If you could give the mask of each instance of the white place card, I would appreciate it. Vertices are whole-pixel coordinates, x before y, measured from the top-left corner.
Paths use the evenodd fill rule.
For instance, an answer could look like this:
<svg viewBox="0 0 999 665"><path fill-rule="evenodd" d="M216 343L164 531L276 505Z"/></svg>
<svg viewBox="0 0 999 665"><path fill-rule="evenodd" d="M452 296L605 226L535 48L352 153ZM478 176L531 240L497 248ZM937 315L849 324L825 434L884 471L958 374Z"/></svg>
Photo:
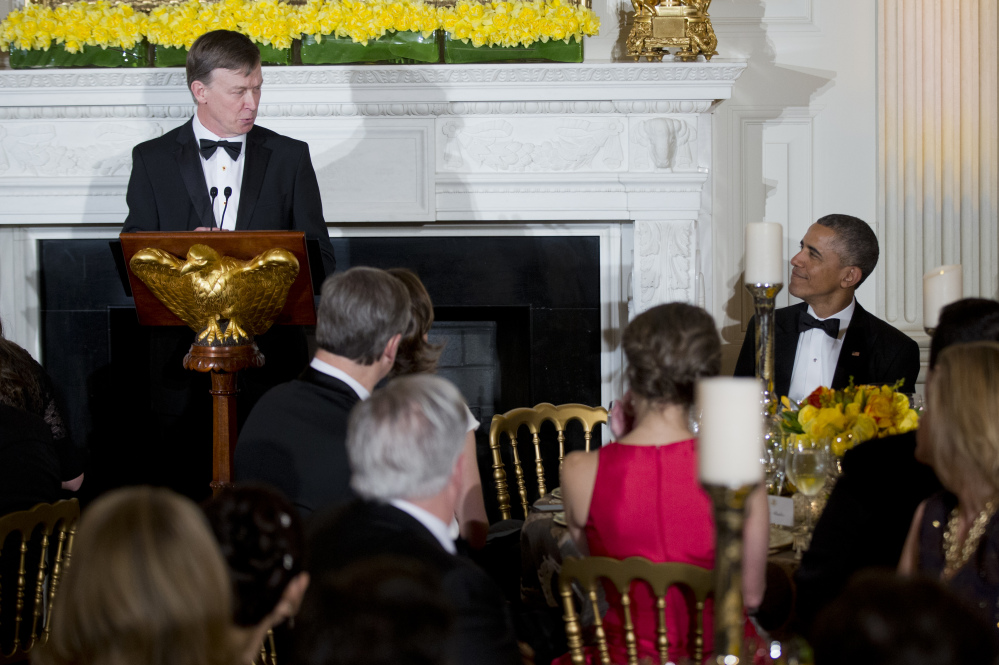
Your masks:
<svg viewBox="0 0 999 665"><path fill-rule="evenodd" d="M792 527L794 526L794 504L792 498L769 495L768 498L770 521L771 524Z"/></svg>

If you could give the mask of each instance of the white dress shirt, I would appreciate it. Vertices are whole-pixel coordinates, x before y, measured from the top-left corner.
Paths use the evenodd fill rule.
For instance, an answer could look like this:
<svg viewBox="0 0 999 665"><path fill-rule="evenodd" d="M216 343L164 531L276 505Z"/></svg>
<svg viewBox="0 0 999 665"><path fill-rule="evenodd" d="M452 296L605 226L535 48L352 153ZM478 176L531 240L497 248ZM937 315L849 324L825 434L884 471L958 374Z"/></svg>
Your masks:
<svg viewBox="0 0 999 665"><path fill-rule="evenodd" d="M855 309L855 298L846 308L827 318L840 320L839 331L835 339L829 336L824 330L815 328L799 333L798 341L792 374L788 392L789 399L796 401L802 400L820 386L831 386L846 333ZM819 320L826 320L815 316L815 312L810 305L807 309L808 314Z"/></svg>
<svg viewBox="0 0 999 665"><path fill-rule="evenodd" d="M242 135L223 139L207 130L195 114L193 120L193 130L200 155L200 139L215 141L223 140L233 143L241 143L242 147L237 159L233 161L226 149L218 148L208 160L201 156L201 162L209 192L215 186L218 192L214 202L213 211L216 224L226 230L235 230L240 194L240 189L246 158L246 136ZM230 187L232 191L226 206L225 187Z"/></svg>
<svg viewBox="0 0 999 665"><path fill-rule="evenodd" d="M407 513L416 519L432 533L446 551L455 556L457 552L452 529L456 522L452 519L452 527L431 513L418 506L401 499L392 499L388 503Z"/></svg>
<svg viewBox="0 0 999 665"><path fill-rule="evenodd" d="M370 392L354 378L342 370L331 365L323 361L315 356L309 364L315 370L337 379L345 383L354 390L354 391L362 401L370 397Z"/></svg>

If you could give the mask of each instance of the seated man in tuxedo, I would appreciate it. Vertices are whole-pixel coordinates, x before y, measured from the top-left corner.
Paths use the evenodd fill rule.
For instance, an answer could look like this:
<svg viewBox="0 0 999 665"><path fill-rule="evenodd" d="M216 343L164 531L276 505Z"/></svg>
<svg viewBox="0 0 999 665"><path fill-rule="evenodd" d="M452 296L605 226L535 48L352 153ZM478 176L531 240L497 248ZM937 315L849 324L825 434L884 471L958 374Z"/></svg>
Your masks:
<svg viewBox="0 0 999 665"><path fill-rule="evenodd" d="M913 432L865 442L848 451L842 461L843 472L836 484L816 527L810 544L795 575L797 591L796 611L802 630L809 632L813 621L824 607L838 597L854 574L865 568L878 567L894 570L897 566L917 505L942 488L933 470L915 459L916 436ZM941 352L950 345L978 341L999 341L999 301L969 297L951 304L942 309L930 349L930 373Z"/></svg>
<svg viewBox="0 0 999 665"><path fill-rule="evenodd" d="M874 270L880 253L876 236L865 222L849 215L833 214L821 218L811 225L801 242L801 250L791 260L790 294L805 301L775 312L774 387L776 394L799 402L819 386L845 388L852 377L855 384L892 384L904 378L903 391L914 391L919 368L919 350L915 341L883 321L867 313L855 299L854 292ZM755 372L755 318L750 323L735 369L735 376L753 376Z"/></svg>
<svg viewBox="0 0 999 665"><path fill-rule="evenodd" d="M449 527L463 487L462 466L467 417L463 399L458 390L445 379L424 373L396 379L353 409L346 444L352 470L351 486L362 498L318 517L312 526L308 572L317 581L355 562L382 555L410 557L439 574L445 596L455 613L452 634L446 646L447 661L453 665L514 665L520 661L515 635L500 592L486 573L458 554L454 540L458 529Z"/></svg>
<svg viewBox="0 0 999 665"><path fill-rule="evenodd" d="M324 218L318 183L307 144L254 125L263 81L258 48L244 34L220 29L200 36L189 50L186 65L187 82L197 107L193 119L160 137L135 146L132 155L132 169L126 196L129 212L121 231L298 230L319 241L326 275L332 274L336 264Z"/></svg>
<svg viewBox="0 0 999 665"><path fill-rule="evenodd" d="M265 482L282 491L306 518L315 511L353 496L350 490L350 471L345 445L349 412L358 402L368 398L374 387L392 368L399 342L410 321L410 298L402 282L383 270L366 267L356 267L327 279L323 286L317 318L316 338L319 346L310 365L299 378L271 389L255 405L243 427L235 453L235 476L237 481Z"/></svg>

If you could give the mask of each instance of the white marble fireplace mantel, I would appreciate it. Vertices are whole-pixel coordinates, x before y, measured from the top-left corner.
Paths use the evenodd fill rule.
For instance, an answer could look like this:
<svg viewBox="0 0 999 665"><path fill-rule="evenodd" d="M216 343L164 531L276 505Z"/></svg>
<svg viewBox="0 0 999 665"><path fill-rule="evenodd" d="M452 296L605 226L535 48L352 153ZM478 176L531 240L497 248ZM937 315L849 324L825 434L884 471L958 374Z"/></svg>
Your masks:
<svg viewBox="0 0 999 665"><path fill-rule="evenodd" d="M746 62L716 59L709 63L491 64L487 65L266 67L258 124L309 142L331 234L395 236L465 234L587 234L601 237L602 329L618 331L625 316L672 299L703 303L711 234L711 111L718 101L727 99ZM0 314L8 336L38 353L37 239L116 236L127 210L124 199L132 146L180 125L194 110L181 69L0 70ZM605 335L604 402L612 396L621 366L614 335Z"/></svg>

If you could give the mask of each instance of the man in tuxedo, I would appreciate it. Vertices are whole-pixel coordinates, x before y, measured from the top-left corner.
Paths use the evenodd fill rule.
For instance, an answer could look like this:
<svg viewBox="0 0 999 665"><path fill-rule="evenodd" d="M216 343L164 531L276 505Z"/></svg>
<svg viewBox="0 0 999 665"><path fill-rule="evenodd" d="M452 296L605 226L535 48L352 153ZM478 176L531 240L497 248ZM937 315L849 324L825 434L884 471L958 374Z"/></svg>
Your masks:
<svg viewBox="0 0 999 665"><path fill-rule="evenodd" d="M913 391L919 370L919 349L914 340L864 310L854 297L855 291L874 270L879 254L877 239L872 229L859 218L835 213L821 218L811 225L800 244L801 249L791 260L790 294L804 301L775 312L774 387L776 394L799 402L819 386L843 388L853 379L855 384L892 384L904 378L903 390ZM755 372L755 317L751 322L736 365L735 376L753 376Z"/></svg>
<svg viewBox="0 0 999 665"><path fill-rule="evenodd" d="M262 80L259 50L244 34L218 29L200 36L189 50L186 66L187 80L196 108L193 119L159 137L135 146L126 198L129 210L122 232L251 231L296 230L317 241L325 274L332 275L336 262L324 218L318 184L307 144L255 125ZM187 328L163 327L146 330L149 362L149 398L137 398L132 412L143 412L155 438L147 464L131 463L127 472L130 482L160 482L197 500L204 499L210 478L208 465L200 463L210 442L212 416L208 375L184 370L182 362L193 340ZM276 326L255 340L267 363L263 367L246 370L239 374L239 425L266 390L297 377L310 360L306 331L300 326Z"/></svg>
<svg viewBox="0 0 999 665"><path fill-rule="evenodd" d="M156 139L139 144L133 149L131 174L126 196L129 212L122 231L298 230L319 241L326 275L334 273L335 259L324 219L318 183L307 144L254 125L263 81L259 50L244 34L218 29L200 36L189 50L186 67L188 85L197 107L192 120Z"/></svg>
<svg viewBox="0 0 999 665"><path fill-rule="evenodd" d="M399 342L410 321L410 298L402 282L385 271L367 267L356 267L327 279L323 286L317 318L316 338L319 346L309 366L299 378L272 388L255 405L243 427L235 453L235 476L237 481L253 481L269 483L283 492L297 506L304 518L335 502L350 498L350 472L345 445L349 412L356 404L368 398L375 386L392 368Z"/></svg>
<svg viewBox="0 0 999 665"><path fill-rule="evenodd" d="M437 573L454 614L453 631L446 645L447 662L457 665L514 665L520 661L516 638L499 589L485 573L468 560L456 554L454 511L463 489L462 468L467 416L461 393L446 380L426 373L396 379L353 410L346 444L352 470L351 486L362 498L322 516L314 522L310 542L311 560L307 567L313 579L320 580L357 561L380 556L402 556L414 559Z"/></svg>
<svg viewBox="0 0 999 665"><path fill-rule="evenodd" d="M813 621L824 607L838 597L854 574L867 567L896 569L917 505L942 488L933 470L915 459L916 431L861 443L846 453L842 461L843 472L836 484L813 534L812 540L795 575L797 591L796 611L802 630L809 632ZM951 304L942 309L930 349L930 373L941 352L950 345L978 341L999 341L999 301L969 297Z"/></svg>

